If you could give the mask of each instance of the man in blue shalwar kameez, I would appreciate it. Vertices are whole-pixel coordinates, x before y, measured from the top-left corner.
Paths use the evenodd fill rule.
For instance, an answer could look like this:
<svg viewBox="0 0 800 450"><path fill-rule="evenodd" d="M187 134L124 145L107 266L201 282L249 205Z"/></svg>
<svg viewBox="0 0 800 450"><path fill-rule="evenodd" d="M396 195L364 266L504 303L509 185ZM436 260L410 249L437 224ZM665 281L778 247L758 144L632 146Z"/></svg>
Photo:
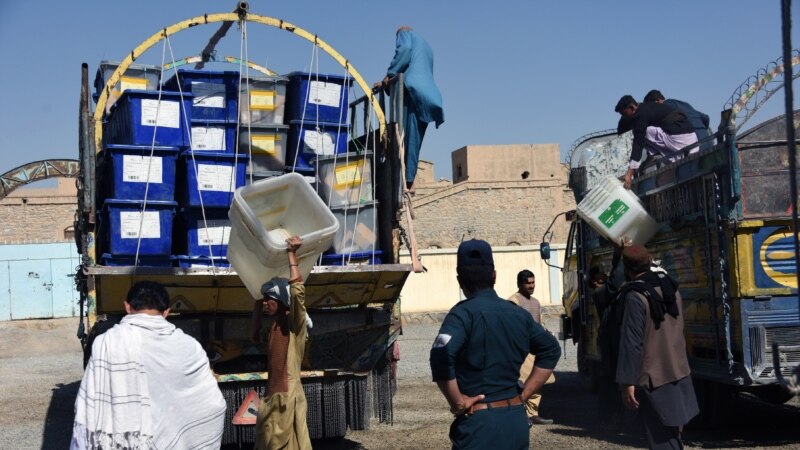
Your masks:
<svg viewBox="0 0 800 450"><path fill-rule="evenodd" d="M411 189L416 175L421 146L428 123L435 122L437 128L444 122L444 118L441 94L433 79L433 52L428 43L417 33L407 26L398 28L396 35L396 47L395 54L383 82L384 87L388 86L389 79L403 72L405 89L404 96L404 118L405 176L407 188Z"/></svg>

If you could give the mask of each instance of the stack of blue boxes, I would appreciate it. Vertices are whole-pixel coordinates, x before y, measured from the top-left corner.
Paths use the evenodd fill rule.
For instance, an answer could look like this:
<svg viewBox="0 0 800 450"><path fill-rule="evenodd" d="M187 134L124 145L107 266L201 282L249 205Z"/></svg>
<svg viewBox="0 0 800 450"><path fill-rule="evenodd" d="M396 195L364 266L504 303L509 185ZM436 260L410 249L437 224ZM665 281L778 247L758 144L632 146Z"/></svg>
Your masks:
<svg viewBox="0 0 800 450"><path fill-rule="evenodd" d="M287 170L314 176L314 159L318 156L347 152L349 128L347 124L348 114L348 92L352 80L345 85L346 79L341 76L301 72L293 72L287 75L289 82L287 91L286 110L285 117L289 126L288 147L286 162Z"/></svg>
<svg viewBox="0 0 800 450"><path fill-rule="evenodd" d="M179 204L179 212L177 217L174 248L178 264L182 267L206 266L210 265L226 267L230 265L225 259L230 231L230 223L227 213L232 201L235 189L244 185L247 156L237 152L237 124L239 85L239 73L234 71L223 72L188 70L181 69L171 78L164 83L164 90L176 90L191 94L190 142L180 155L177 168L177 193Z"/></svg>
<svg viewBox="0 0 800 450"><path fill-rule="evenodd" d="M101 214L99 247L104 265L181 266L229 266L225 258L230 231L228 213L235 189L246 184L248 174L257 179L294 171L305 175L316 184L319 194L326 199L332 190L330 172L321 181L316 171L318 164L326 164L327 172L353 170L330 160L347 155L349 138L348 109L349 80L342 76L293 72L284 77L252 77L240 83L239 71L204 71L180 69L157 90L149 78L140 83L120 83L121 94L108 112L104 127L103 151L99 160ZM380 265L380 252L375 249L373 220L377 203L371 197L329 205L342 226L333 246L323 260L324 264L346 264L354 261ZM96 96L105 88L104 81L114 68L100 67L96 84ZM131 89L141 84L149 90ZM251 151L254 164L248 169ZM368 161L371 155L358 155Z"/></svg>
<svg viewBox="0 0 800 450"><path fill-rule="evenodd" d="M372 181L368 183L370 191L367 199L332 201L329 196L331 189L339 189L331 184L344 183L350 185L360 184L362 170L355 168L359 175L357 180L348 178L354 177L354 165L342 166L347 158L349 136L348 115L348 92L353 80L340 76L301 72L293 72L287 75L289 80L286 104L286 119L289 126L288 149L286 161L287 171L296 171L314 178L318 192L340 222L340 228L334 240L334 245L322 259L324 265L342 265L354 263L380 264L380 252L375 249L375 226L373 222L375 204L371 191ZM316 173L321 168L320 163L328 166L333 177Z"/></svg>
<svg viewBox="0 0 800 450"><path fill-rule="evenodd" d="M240 117L239 144L240 152L248 154L250 158L247 174L249 183L281 175L285 173L288 127L284 122L288 78L279 76L252 76L242 79L240 90Z"/></svg>
<svg viewBox="0 0 800 450"><path fill-rule="evenodd" d="M104 125L104 145L99 162L99 173L101 180L98 187L103 205L100 218L102 260L104 265L135 265L135 255L139 255L138 265L170 266L173 220L176 209L175 194L176 163L180 149L188 143L188 131L184 125L192 100L190 95L182 97L177 93L126 89L110 110Z"/></svg>
<svg viewBox="0 0 800 450"><path fill-rule="evenodd" d="M230 228L227 214L236 188L244 185L247 155L237 154L238 72L221 72L178 70L176 74L162 85L162 91L125 89L108 112L104 125L104 146L99 163L100 184L99 197L104 205L100 217L102 264L109 265L172 266L176 261L180 267L229 265L225 259ZM99 82L96 87L98 96L105 86Z"/></svg>

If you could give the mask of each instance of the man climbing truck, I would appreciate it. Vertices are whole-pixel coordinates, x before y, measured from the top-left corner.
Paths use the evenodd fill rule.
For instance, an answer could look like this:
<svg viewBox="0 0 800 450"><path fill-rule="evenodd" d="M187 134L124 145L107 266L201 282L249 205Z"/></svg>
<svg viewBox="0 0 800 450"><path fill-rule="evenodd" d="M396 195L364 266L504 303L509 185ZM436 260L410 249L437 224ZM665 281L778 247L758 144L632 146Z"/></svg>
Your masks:
<svg viewBox="0 0 800 450"><path fill-rule="evenodd" d="M327 143L347 146L336 152L350 157L332 163L337 181L344 175L343 189L328 193L330 199L357 198L344 207L324 206L341 222L331 248L336 252L328 266L325 258L298 261L305 276L305 304L315 325L309 331L300 376L308 407L308 431L311 439L344 436L347 429L366 429L372 416L390 423L394 390L392 349L400 332L399 294L412 268L399 262L400 229L396 219L402 184L395 135L385 131L402 125L387 124L382 104L352 64L319 37L289 22L248 12L245 1L232 13L201 15L159 30L107 71L99 71L93 106L87 64L83 66L80 109L80 167L76 240L82 263L75 278L81 297L81 320L78 333L88 357L93 339L119 321L124 313L122 301L130 286L140 280L154 280L165 287L171 300L168 320L203 345L227 405L222 445L252 446L258 399L264 397L269 377L265 347L252 342L249 326L254 299L236 272L227 267L224 258L230 226L229 207L235 188L292 170L284 133L294 133L301 152L309 150L298 143L313 141L296 137L307 128L317 134L339 132L305 127L303 122L289 124L291 107L278 120L277 107L296 102L293 113L304 118L305 112L337 114L345 134ZM139 70L146 51L157 44L167 45L170 36L190 28L201 29L206 25L228 27L236 22L244 42L246 25L265 25L307 40L312 52L322 49L341 65L343 76L309 73L287 78L253 74L247 55L225 60L239 65L238 71L185 70L186 61L221 64L208 60L221 33L216 32L200 56L155 65L157 73L178 67L174 74L152 77L154 70ZM280 172L257 173L249 163L278 164ZM350 85L359 86L364 96L347 102ZM318 172L316 186L320 195L329 178ZM288 200L286 208L275 208L275 214L290 214L293 202ZM326 95L303 97L309 87ZM310 221L308 210L295 215ZM314 246L313 239L304 239L306 249ZM268 126L253 123L267 117ZM366 128L356 133L358 123ZM171 75L175 83L164 82Z"/></svg>
<svg viewBox="0 0 800 450"><path fill-rule="evenodd" d="M767 402L782 403L792 396L779 385L776 370L788 378L800 360L800 318L796 278L797 266L793 245L785 117L776 117L740 133L736 133L757 108L747 102L761 89L770 89L760 78L752 86L742 86L732 98L723 116L714 147L686 156L676 162L647 161L631 188L658 226L658 233L646 243L652 255L678 282L682 293L687 350L703 419L716 422L725 418L726 404L737 391L748 391ZM562 269L564 286L562 328L578 347L579 370L594 386L600 374L601 360L597 334L600 321L592 294L599 278L612 277L614 246L573 211L566 213L570 229ZM625 172L631 137L610 131L580 139L572 149L569 183L578 205L607 174L618 178ZM782 74L782 63L760 72L763 78L771 79ZM542 242L542 259L549 259L549 243ZM799 124L800 111L794 111L794 124ZM792 64L796 66L800 60L795 49ZM616 169L608 170L612 160L617 160ZM773 366L773 355L780 365Z"/></svg>

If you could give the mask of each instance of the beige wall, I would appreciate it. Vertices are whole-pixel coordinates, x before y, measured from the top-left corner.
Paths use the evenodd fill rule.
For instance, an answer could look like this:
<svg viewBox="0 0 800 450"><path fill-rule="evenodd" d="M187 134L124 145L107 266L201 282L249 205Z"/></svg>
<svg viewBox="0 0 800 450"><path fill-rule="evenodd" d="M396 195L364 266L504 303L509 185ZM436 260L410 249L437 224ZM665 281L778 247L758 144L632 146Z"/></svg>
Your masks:
<svg viewBox="0 0 800 450"><path fill-rule="evenodd" d="M410 274L401 293L402 304L401 308L403 313L413 313L447 311L461 299L462 295L456 279L456 248L421 250L422 264L427 268L427 272ZM520 270L527 269L532 271L536 278L536 289L534 295L544 305L561 305L562 284L559 270L546 266L539 256L538 246L513 246L511 247L493 247L493 254L497 276L495 289L500 297L507 298L517 290L516 275ZM560 253L565 246L558 244L551 244L554 253L559 255L550 261L555 261L561 258ZM404 251L401 255L401 263L410 263L410 257Z"/></svg>
<svg viewBox="0 0 800 450"><path fill-rule="evenodd" d="M73 226L77 199L74 179L63 178L57 180L57 186L52 188L40 188L26 187L15 190L7 197L0 201L0 244L67 242L74 240L70 235L65 235L65 230Z"/></svg>
<svg viewBox="0 0 800 450"><path fill-rule="evenodd" d="M566 176L566 168L560 163L560 152L558 144L516 144L512 145L472 145L460 148L452 153L451 157L454 183L465 181L521 180L523 172L529 172L528 179L535 180L560 179Z"/></svg>

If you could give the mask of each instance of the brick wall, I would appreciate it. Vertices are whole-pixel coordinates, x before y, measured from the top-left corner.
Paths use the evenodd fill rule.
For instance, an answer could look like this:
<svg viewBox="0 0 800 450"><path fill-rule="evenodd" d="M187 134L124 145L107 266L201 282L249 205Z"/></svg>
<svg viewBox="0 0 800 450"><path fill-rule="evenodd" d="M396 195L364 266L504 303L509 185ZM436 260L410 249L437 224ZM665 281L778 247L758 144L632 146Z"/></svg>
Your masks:
<svg viewBox="0 0 800 450"><path fill-rule="evenodd" d="M0 201L0 244L20 244L66 242L73 241L71 232L77 207L75 183L74 179L59 179L55 188L23 188L15 190L7 197ZM71 230L65 234L66 229Z"/></svg>
<svg viewBox="0 0 800 450"><path fill-rule="evenodd" d="M462 182L432 194L414 198L414 221L415 235L420 248L450 248L457 247L462 238L478 238L486 240L493 246L522 245L537 245L556 214L575 207L570 190L556 180L545 182L533 181L479 182ZM568 226L562 218L554 224L552 242L566 242ZM403 216L403 226L408 227Z"/></svg>

